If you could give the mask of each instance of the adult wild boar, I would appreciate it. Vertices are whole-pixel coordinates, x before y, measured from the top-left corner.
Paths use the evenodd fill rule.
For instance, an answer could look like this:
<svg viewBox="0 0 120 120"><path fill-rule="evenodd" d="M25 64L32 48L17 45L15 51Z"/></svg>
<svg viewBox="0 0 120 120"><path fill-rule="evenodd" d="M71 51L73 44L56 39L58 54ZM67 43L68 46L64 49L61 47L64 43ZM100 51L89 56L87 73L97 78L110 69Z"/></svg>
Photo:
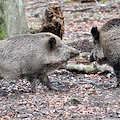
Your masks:
<svg viewBox="0 0 120 120"><path fill-rule="evenodd" d="M91 31L93 38L94 44L94 48L91 53L90 60L91 62L95 60L96 61L100 62L100 63L105 61L105 62L107 61L113 68L117 79L115 83L112 87L116 87L120 86L120 18L115 18L113 19L112 19L105 23L101 28L97 29L97 27L93 27L91 30Z"/></svg>
<svg viewBox="0 0 120 120"><path fill-rule="evenodd" d="M37 84L35 84L36 79L38 79L45 85L50 89L52 89L59 90L59 89L51 84L47 76L48 76L48 74L52 72L56 69L60 67L60 66L71 58L74 57L80 53L77 50L62 43L61 39L57 36L51 33L38 33L40 34L35 34L15 36L2 41L0 41L0 77L4 79L9 81L21 79L24 77L28 79L26 80L29 80L31 84L32 92L36 92L35 85Z"/></svg>

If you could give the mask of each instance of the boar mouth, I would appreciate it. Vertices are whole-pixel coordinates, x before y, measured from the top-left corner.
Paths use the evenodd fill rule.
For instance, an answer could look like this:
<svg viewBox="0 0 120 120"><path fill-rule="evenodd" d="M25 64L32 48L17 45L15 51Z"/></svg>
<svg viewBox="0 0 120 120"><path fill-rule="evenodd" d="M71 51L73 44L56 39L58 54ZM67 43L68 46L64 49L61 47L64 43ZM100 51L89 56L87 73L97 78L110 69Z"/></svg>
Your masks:
<svg viewBox="0 0 120 120"><path fill-rule="evenodd" d="M108 64L108 62L106 58L101 58L103 59L99 59L97 62L101 65L104 64Z"/></svg>
<svg viewBox="0 0 120 120"><path fill-rule="evenodd" d="M99 63L100 65L104 64L108 64L108 60L107 62L106 58L101 58L103 59L96 59L98 60L92 59L90 59L90 62L94 62L95 61Z"/></svg>
<svg viewBox="0 0 120 120"><path fill-rule="evenodd" d="M91 62L92 62L96 61L93 56L94 55L90 55L89 60Z"/></svg>
<svg viewBox="0 0 120 120"><path fill-rule="evenodd" d="M105 56L104 58L97 58L96 56L93 57L93 55L90 56L89 60L91 62L97 61L101 66L102 64L108 64L108 62ZM94 58L94 57L96 57Z"/></svg>
<svg viewBox="0 0 120 120"><path fill-rule="evenodd" d="M70 54L70 58L73 58L79 55L79 51L77 51L75 52Z"/></svg>

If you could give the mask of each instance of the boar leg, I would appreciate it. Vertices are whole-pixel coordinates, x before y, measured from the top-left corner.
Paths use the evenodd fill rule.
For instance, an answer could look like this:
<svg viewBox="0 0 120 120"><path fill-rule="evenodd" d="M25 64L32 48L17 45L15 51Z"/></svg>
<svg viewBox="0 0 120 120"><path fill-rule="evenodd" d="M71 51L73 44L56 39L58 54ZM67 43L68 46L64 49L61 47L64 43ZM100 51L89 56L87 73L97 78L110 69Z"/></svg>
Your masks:
<svg viewBox="0 0 120 120"><path fill-rule="evenodd" d="M31 91L32 93L36 93L36 77L34 75L30 74L26 76L28 77L27 78L31 85Z"/></svg>
<svg viewBox="0 0 120 120"><path fill-rule="evenodd" d="M34 80L30 81L31 85L32 93L36 93L36 79L32 79Z"/></svg>
<svg viewBox="0 0 120 120"><path fill-rule="evenodd" d="M42 83L46 86L51 90L55 90L58 91L60 89L58 88L52 84L49 80L48 76L45 77L43 78L44 77L39 77L39 79L41 82Z"/></svg>
<svg viewBox="0 0 120 120"><path fill-rule="evenodd" d="M111 87L119 87L120 85L120 65L118 64L117 64L113 66L115 75L116 75L116 80L113 86Z"/></svg>
<svg viewBox="0 0 120 120"><path fill-rule="evenodd" d="M116 71L115 70L116 80L113 86L111 87L119 87L120 85L120 71Z"/></svg>

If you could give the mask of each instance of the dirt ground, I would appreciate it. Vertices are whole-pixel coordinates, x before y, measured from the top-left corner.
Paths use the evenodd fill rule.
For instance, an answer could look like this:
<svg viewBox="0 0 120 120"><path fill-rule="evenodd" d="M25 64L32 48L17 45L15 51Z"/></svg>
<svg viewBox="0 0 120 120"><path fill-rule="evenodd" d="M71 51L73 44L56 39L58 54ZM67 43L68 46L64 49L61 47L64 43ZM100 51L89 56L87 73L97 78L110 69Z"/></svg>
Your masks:
<svg viewBox="0 0 120 120"><path fill-rule="evenodd" d="M49 76L50 81L54 84L58 86L62 89L66 88L69 89L65 92L59 91L50 91L38 81L36 86L37 92L34 94L29 93L30 89L30 83L24 79L18 81L14 84L10 84L4 80L0 81L0 93L5 89L8 93L0 94L0 120L21 120L19 119L28 120L120 120L120 88L110 89L105 88L107 87L99 86L95 86L84 82L84 80L89 81L93 81L97 83L113 84L115 76L107 77L108 73L100 74L85 74L81 73L71 72L65 69L59 69ZM115 17L120 17L118 6L120 9L120 4L112 3L112 1L109 1L104 4L100 2L97 6L95 3L82 3L76 2L64 3L63 9L64 13L65 21L65 31L63 39L63 43L71 45L82 52L90 52L93 47L92 38L90 32L90 30L92 27L97 25L99 27L109 19ZM40 27L41 18L42 16L41 11L45 5L46 5L47 1L42 3L38 0L32 1L34 0L26 0L26 14L29 26L30 27L37 29ZM13 92L10 91L13 90Z"/></svg>

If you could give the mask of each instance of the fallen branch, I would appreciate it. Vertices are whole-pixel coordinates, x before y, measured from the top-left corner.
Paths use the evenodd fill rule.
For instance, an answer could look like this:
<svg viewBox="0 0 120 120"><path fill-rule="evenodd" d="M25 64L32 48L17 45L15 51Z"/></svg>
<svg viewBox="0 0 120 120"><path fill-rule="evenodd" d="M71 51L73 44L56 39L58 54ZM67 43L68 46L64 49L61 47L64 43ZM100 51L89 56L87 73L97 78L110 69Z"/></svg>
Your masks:
<svg viewBox="0 0 120 120"><path fill-rule="evenodd" d="M87 73L91 74L89 73L98 73L101 74L99 73L109 72L113 72L113 68L110 66L106 64L102 65L98 65L98 64L94 66L92 65L76 64L67 64L66 67L66 69L72 71L76 71L74 70L81 72L89 74Z"/></svg>

